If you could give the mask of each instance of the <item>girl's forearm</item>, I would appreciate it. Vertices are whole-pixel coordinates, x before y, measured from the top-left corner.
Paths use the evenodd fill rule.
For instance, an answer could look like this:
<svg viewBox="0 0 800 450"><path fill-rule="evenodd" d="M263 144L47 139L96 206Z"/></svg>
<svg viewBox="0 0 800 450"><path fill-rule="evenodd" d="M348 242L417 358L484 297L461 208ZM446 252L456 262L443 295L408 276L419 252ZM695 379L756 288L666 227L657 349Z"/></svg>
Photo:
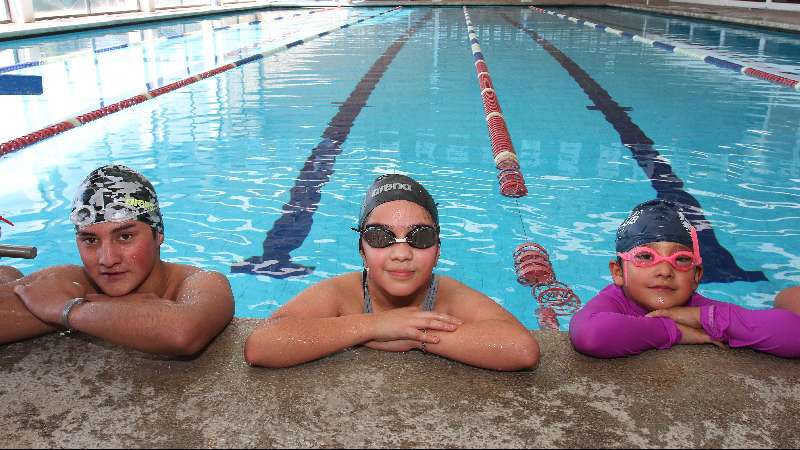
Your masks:
<svg viewBox="0 0 800 450"><path fill-rule="evenodd" d="M250 365L276 368L292 366L321 358L340 351L344 349L371 341L374 337L371 315L358 314L329 318L308 318L282 317L269 319L249 336L245 345L245 358Z"/></svg>
<svg viewBox="0 0 800 450"><path fill-rule="evenodd" d="M539 349L538 344L529 331L516 324L501 320L487 320L478 322L463 324L454 332L429 332L440 338L440 342L436 344L427 344L425 350L445 357L478 367L496 370L509 371L533 368L538 364L539 356Z"/></svg>
<svg viewBox="0 0 800 450"><path fill-rule="evenodd" d="M800 338L797 333L800 328L800 315L782 309L760 310L749 310L735 305L719 302L701 307L701 321L704 329L712 339L727 343L732 347L750 347L756 350L787 358L800 358Z"/></svg>

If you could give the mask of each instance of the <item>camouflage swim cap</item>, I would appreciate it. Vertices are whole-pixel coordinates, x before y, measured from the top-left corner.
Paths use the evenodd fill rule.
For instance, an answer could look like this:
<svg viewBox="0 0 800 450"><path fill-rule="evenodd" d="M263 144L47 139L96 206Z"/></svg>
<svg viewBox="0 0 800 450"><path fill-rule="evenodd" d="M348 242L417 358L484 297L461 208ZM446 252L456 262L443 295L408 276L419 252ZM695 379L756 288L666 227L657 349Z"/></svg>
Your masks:
<svg viewBox="0 0 800 450"><path fill-rule="evenodd" d="M141 174L130 168L120 165L108 165L99 168L90 173L81 184L73 201L73 206L70 218L72 223L78 228L105 222L122 222L130 220L138 220L152 227L160 233L164 232L163 222L155 190L151 183Z"/></svg>

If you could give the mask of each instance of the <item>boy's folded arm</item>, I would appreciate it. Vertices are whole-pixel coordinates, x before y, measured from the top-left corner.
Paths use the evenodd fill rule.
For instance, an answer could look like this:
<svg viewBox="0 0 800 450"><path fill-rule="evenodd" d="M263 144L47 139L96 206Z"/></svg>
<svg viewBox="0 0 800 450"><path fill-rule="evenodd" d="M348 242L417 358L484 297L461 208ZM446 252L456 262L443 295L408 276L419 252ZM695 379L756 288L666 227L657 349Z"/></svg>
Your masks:
<svg viewBox="0 0 800 450"><path fill-rule="evenodd" d="M701 322L704 329L712 339L726 343L732 348L747 347L781 357L794 358L800 358L800 315L781 309L759 310L751 310L729 303L707 300L701 307Z"/></svg>
<svg viewBox="0 0 800 450"><path fill-rule="evenodd" d="M570 338L575 349L580 352L594 357L609 358L635 355L651 349L667 349L681 342L682 335L674 321L666 318L656 318L640 317L624 312L609 299L598 296L574 315L570 323Z"/></svg>

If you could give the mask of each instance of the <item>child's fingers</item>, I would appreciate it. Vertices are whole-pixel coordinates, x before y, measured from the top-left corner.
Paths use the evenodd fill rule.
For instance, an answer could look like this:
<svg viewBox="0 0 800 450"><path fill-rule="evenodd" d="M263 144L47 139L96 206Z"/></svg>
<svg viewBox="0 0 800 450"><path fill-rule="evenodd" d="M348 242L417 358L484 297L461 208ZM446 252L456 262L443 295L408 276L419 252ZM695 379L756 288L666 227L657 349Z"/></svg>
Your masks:
<svg viewBox="0 0 800 450"><path fill-rule="evenodd" d="M431 320L437 320L441 322L445 322L450 323L456 325L461 325L465 322L457 318L446 314L433 312L424 312L420 314L424 318Z"/></svg>
<svg viewBox="0 0 800 450"><path fill-rule="evenodd" d="M711 340L710 342L714 345L722 349L727 350L728 348L728 346L722 342L718 341Z"/></svg>
<svg viewBox="0 0 800 450"><path fill-rule="evenodd" d="M430 319L425 326L425 328L432 330L445 331L450 332L454 331L458 328L457 324L446 322L439 320L434 319Z"/></svg>
<svg viewBox="0 0 800 450"><path fill-rule="evenodd" d="M427 332L427 330L416 330L415 334L414 339L420 342L430 344L435 344L439 343L440 339L439 337L433 334Z"/></svg>

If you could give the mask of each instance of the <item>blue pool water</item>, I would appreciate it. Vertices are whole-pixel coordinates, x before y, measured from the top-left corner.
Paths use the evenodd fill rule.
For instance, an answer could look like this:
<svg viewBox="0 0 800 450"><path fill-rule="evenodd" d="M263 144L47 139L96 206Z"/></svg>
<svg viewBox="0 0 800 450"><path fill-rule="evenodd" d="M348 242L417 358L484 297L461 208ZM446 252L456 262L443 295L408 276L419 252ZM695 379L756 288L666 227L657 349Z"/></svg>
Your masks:
<svg viewBox="0 0 800 450"><path fill-rule="evenodd" d="M800 283L800 93L518 7L469 9L530 190L525 198L512 199L500 196L462 9L458 8L404 8L178 90L0 158L0 213L18 225L3 230L3 244L37 245L41 254L35 261L12 261L26 273L54 264L79 263L68 215L72 192L88 172L101 164L122 163L137 168L154 181L162 203L167 239L161 254L168 261L193 264L228 274L237 300L237 317L265 317L304 288L324 278L361 268L353 227L365 189L377 175L397 170L423 181L440 204L443 248L437 272L455 277L502 303L530 328L538 328L537 304L529 289L517 283L511 256L516 245L533 240L549 249L557 276L586 301L610 282L607 264L613 254L615 229L633 206L656 195L649 168L642 168L620 137L632 128L616 127L559 61L512 22L537 33L580 68L584 82L600 88L626 111L629 121L653 143L638 149L660 155L656 162L684 182L683 190L701 205L706 235L712 232L717 244L703 243L707 249L726 250L705 255L706 265L740 269L742 275L701 285L703 294L753 308L767 308L777 290ZM83 33L71 43L63 38L43 38L35 47L48 56L83 50L95 38L114 45L133 35L145 40L172 33L206 30L183 38L32 68L11 73L43 76L45 94L39 97L1 96L0 142L257 52L254 42L263 46L382 12L389 8L345 9L296 18L296 22L267 21L252 29L250 15L223 19L238 26L214 32L215 25L169 24L177 30L150 27ZM344 143L335 150L323 135L346 127L330 123L376 61L415 23L419 27L391 61L349 129ZM261 256L267 234L269 249L291 249L289 268L314 267L308 275L292 277L265 274L230 273L250 257ZM284 227L286 210L303 210L314 221ZM620 21L619 10L591 9L595 22ZM731 41L724 51L755 59L759 54ZM27 42L2 44L17 64ZM777 57L787 70L798 69L789 46ZM307 180L324 180L316 207ZM771 43L773 33L749 29ZM624 11L625 21L638 16Z"/></svg>

